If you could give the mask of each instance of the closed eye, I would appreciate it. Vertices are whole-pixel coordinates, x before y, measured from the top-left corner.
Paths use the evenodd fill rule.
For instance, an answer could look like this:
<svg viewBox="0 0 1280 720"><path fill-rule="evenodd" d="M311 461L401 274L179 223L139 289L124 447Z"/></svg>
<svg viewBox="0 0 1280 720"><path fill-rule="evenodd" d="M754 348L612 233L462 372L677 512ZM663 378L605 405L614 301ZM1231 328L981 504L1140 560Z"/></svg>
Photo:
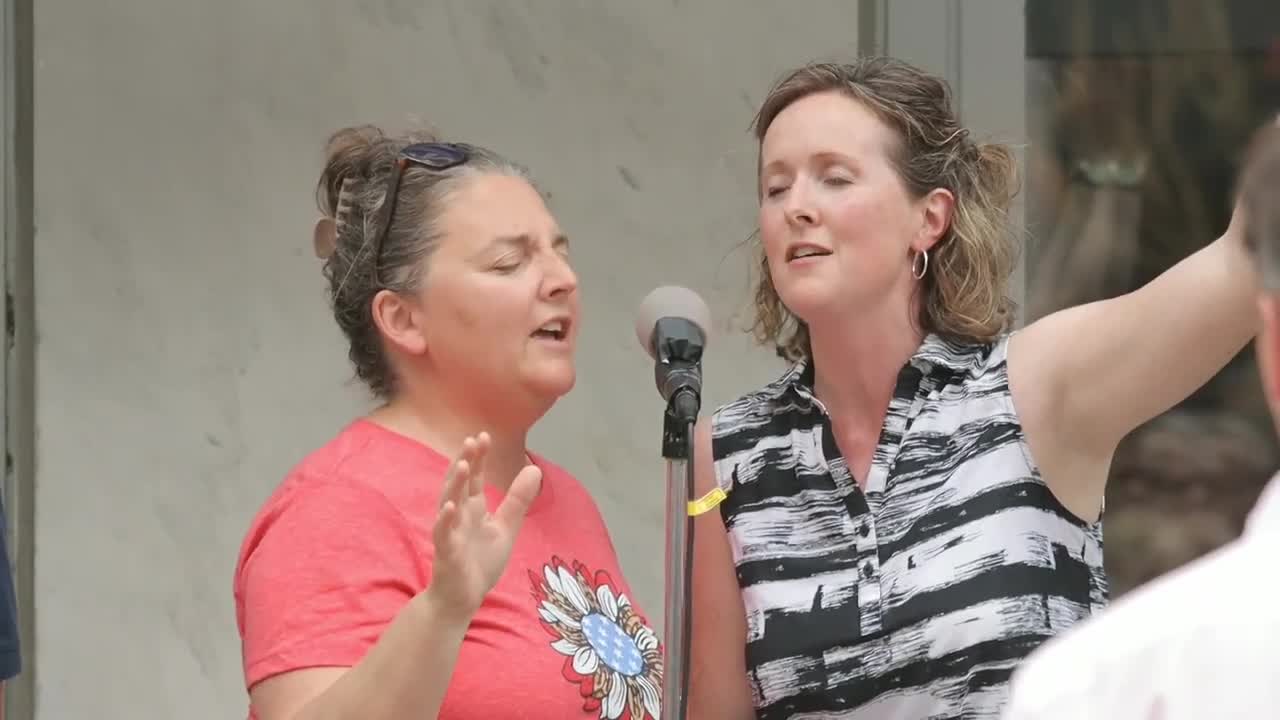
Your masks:
<svg viewBox="0 0 1280 720"><path fill-rule="evenodd" d="M510 273L519 269L522 264L522 258L508 256L501 259L491 267L492 269L501 273Z"/></svg>

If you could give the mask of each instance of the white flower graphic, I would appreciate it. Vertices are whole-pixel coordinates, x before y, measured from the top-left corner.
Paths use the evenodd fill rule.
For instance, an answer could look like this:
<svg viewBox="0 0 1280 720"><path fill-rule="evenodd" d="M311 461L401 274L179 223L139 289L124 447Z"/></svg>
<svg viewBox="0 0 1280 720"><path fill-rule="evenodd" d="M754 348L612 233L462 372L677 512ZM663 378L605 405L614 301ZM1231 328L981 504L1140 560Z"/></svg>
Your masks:
<svg viewBox="0 0 1280 720"><path fill-rule="evenodd" d="M607 572L590 573L586 567L576 562L570 567L557 558L543 568L542 578L533 572L529 573L543 626L552 637L551 647L566 657L562 675L579 686L586 710L599 713L601 720L657 720L660 713L660 691L662 680L662 650L656 635L641 616L636 613L625 594L617 593Z"/></svg>

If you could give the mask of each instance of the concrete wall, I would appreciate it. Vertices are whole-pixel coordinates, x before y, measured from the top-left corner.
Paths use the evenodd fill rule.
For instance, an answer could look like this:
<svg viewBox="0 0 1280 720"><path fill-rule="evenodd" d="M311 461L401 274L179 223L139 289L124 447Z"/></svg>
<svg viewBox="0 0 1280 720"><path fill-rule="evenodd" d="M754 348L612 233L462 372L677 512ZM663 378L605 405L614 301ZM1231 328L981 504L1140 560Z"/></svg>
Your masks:
<svg viewBox="0 0 1280 720"><path fill-rule="evenodd" d="M288 467L366 405L361 391L349 383L342 342L323 302L318 265L310 253L311 193L328 131L365 120L403 125L415 114L453 135L487 143L529 164L552 195L554 209L574 240L587 308L579 386L535 433L538 447L570 468L596 493L641 601L655 618L661 615L663 466L658 452L659 401L630 327L633 307L656 284L682 283L702 291L726 329L747 298L745 242L752 228L753 149L746 130L756 103L779 72L803 59L853 55L859 7L846 0L809 1L800 13L773 2L447 2L298 0L201 2L40 0L34 4L35 510L35 718L195 720L244 716L244 702L230 585L236 551L250 516ZM748 388L774 373L774 360L736 333L717 338L707 364L710 404Z"/></svg>

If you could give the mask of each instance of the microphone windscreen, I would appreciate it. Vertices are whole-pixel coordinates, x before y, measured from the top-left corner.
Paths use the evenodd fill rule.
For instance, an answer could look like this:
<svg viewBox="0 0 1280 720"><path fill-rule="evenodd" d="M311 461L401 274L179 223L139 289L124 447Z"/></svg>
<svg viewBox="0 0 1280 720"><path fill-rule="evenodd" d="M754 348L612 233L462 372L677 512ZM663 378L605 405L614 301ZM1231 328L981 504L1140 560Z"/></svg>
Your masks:
<svg viewBox="0 0 1280 720"><path fill-rule="evenodd" d="M641 302L636 317L635 327L637 339L651 358L655 355L652 339L655 326L661 318L680 318L691 322L701 330L704 337L710 337L711 313L705 301L694 291L678 286L663 286L653 290Z"/></svg>

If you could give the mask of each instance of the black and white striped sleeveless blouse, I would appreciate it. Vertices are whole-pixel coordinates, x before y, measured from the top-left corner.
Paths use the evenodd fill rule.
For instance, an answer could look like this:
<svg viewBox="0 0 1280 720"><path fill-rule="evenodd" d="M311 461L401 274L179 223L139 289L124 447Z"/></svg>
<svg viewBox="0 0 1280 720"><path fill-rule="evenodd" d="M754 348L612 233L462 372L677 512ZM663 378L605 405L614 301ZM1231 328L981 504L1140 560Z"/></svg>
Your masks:
<svg viewBox="0 0 1280 720"><path fill-rule="evenodd" d="M747 665L759 719L865 720L997 718L1006 701L1008 679L1017 664L1041 643L1100 609L1107 599L1100 524L1084 525L1058 502L1038 475L1011 401L1006 369L1007 336L993 344L961 345L930 335L900 373L863 493L859 489L837 447L828 417L813 393L812 365L799 363L771 385L718 409L712 417L713 453L718 483L728 494L721 507L748 616Z"/></svg>

